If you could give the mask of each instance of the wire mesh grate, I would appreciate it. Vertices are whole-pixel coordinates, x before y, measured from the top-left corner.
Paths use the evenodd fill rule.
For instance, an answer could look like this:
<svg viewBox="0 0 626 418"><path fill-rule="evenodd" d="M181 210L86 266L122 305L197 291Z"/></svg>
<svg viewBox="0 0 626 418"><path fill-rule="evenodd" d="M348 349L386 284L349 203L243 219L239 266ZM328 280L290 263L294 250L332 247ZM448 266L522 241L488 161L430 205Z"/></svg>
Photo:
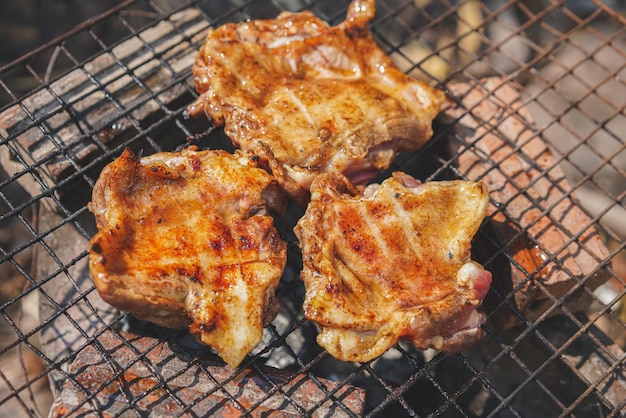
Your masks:
<svg viewBox="0 0 626 418"><path fill-rule="evenodd" d="M280 12L309 10L334 25L344 18L349 1L271 0L213 2L206 0L129 0L115 3L59 37L0 67L0 352L0 409L16 416L72 416L93 413L110 416L237 414L252 417L275 413L310 416L443 416L447 417L622 416L626 410L626 379L624 368L626 341L626 210L626 84L626 11L619 2L592 0L550 2L510 0L473 1L380 0L371 28L376 40L404 72L442 87L449 99L435 122L435 137L419 151L398 156L392 168L378 177L383 180L393 170L403 170L422 180L461 178L485 181L492 191L489 215L473 242L473 254L496 278L484 306L488 317L485 340L456 355L417 350L402 342L374 361L361 364L336 361L315 344L316 327L302 316L301 256L291 229L303 211L293 206L277 226L289 242L287 267L278 288L281 311L238 371L229 370L209 348L200 345L185 332L160 328L113 309L99 298L87 269L87 247L96 226L86 206L99 171L128 148L146 155L194 144L204 147L233 149L223 132L202 121L185 119L183 110L195 98L190 67L209 26L275 16Z"/></svg>

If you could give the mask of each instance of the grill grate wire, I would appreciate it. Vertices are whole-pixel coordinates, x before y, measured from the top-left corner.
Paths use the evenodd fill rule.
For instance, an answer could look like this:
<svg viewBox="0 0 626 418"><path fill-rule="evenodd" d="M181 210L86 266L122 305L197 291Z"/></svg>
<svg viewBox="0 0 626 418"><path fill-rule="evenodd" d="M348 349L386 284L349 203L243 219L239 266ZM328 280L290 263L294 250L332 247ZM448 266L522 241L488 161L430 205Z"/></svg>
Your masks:
<svg viewBox="0 0 626 418"><path fill-rule="evenodd" d="M379 359L361 364L345 364L332 359L314 344L315 327L302 317L303 286L298 278L300 255L291 227L302 212L293 206L277 226L289 242L289 264L278 290L282 313L266 330L263 341L243 365L263 386L262 395L251 401L231 389L242 375L224 370L210 349L197 345L185 332L161 329L114 310L100 301L86 270L87 242L96 229L86 206L99 171L127 147L148 154L194 144L232 149L223 133L203 122L184 119L183 108L195 98L190 66L208 27L253 18L271 18L283 10L309 10L335 25L344 18L348 1L270 0L214 2L199 0L126 0L85 21L72 30L0 67L0 276L5 277L0 292L0 408L19 416L47 416L53 401L72 387L81 401L50 416L73 415L92 408L108 416L137 416L164 406L193 417L233 410L244 416L259 416L272 401L285 411L304 416L336 415L359 416L351 403L361 387L365 392L364 416L520 417L525 416L622 416L626 410L626 379L624 372L626 337L625 235L623 217L626 198L626 94L626 13L617 2L595 0L542 2L514 0L472 1L379 1L372 30L377 41L405 72L436 84L446 91L451 102L435 124L435 137L421 150L398 158L392 170L404 170L424 180L467 178L499 184L503 189L492 196L490 215L476 237L475 252L497 279L508 275L520 278L492 288L485 303L487 337L475 347L455 355L418 351L402 342ZM94 388L85 384L93 370L75 371L84 355L107 371ZM205 390L191 397L179 384L193 371ZM520 226L503 237L496 227L504 221ZM322 394L307 405L299 397L305 390ZM184 360L179 370L166 369L175 356ZM522 247L535 257L530 265L519 256ZM548 270L563 281L557 285L543 278ZM514 159L529 175L507 168ZM113 393L122 403L102 404ZM573 210L581 214L576 223L569 218ZM155 360L155 353L169 353L169 358Z"/></svg>

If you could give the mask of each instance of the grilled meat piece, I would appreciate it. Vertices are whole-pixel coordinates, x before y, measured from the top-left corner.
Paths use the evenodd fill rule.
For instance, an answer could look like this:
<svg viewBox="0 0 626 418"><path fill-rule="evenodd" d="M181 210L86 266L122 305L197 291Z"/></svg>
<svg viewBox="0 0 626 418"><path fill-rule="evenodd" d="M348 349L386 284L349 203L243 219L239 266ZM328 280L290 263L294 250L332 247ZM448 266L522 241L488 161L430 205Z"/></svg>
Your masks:
<svg viewBox="0 0 626 418"><path fill-rule="evenodd" d="M275 316L279 307L274 293L286 263L286 245L275 229L268 209L282 210L283 206L282 192L268 172L256 166L257 157L239 150L233 155L223 151L199 151L188 149L178 153L160 153L139 159L128 150L103 170L95 185L89 208L95 216L98 229L90 244L90 270L97 289L104 300L119 309L163 326L178 328L188 327L204 343L213 347L230 366L236 367L261 338L263 329Z"/></svg>
<svg viewBox="0 0 626 418"><path fill-rule="evenodd" d="M254 20L237 24L229 23L210 31L193 67L195 86L201 96L186 110L187 116L207 115L215 126L222 126L235 145L267 159L275 177L289 194L301 202L307 202L311 181L321 172L337 171L346 174L355 184L365 184L375 176L377 171L388 168L398 151L410 151L420 148L432 135L432 120L438 114L443 98L443 93L401 72L377 45L367 27L375 13L374 0L355 0L351 4L345 21L333 28L309 12L295 13L283 12L274 20Z"/></svg>
<svg viewBox="0 0 626 418"><path fill-rule="evenodd" d="M368 361L382 354L401 338L411 341L418 349L433 348L449 352L462 350L483 336L482 324L486 317L476 310L486 295L491 282L491 274L470 258L470 244L486 213L489 194L484 184L466 181L446 181L421 184L406 173L395 173L381 184L368 186L361 195L345 176L337 173L319 175L312 184L311 199L305 214L298 222L294 230L300 242L304 267L301 274L306 290L304 305L305 316L319 325L318 343L336 358L346 361Z"/></svg>

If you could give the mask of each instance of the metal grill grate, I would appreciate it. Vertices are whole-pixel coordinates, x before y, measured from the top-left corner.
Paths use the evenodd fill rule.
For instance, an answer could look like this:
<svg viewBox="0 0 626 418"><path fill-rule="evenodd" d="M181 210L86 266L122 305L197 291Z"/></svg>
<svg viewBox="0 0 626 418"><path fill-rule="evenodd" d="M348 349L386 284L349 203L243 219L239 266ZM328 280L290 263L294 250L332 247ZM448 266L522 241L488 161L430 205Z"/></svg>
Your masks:
<svg viewBox="0 0 626 418"><path fill-rule="evenodd" d="M392 170L401 169L422 179L466 178L485 181L491 189L490 214L476 238L472 252L494 275L494 284L485 303L487 338L468 351L455 355L417 351L402 342L379 359L365 364L342 363L325 354L315 343L315 326L302 318L303 287L299 280L300 258L291 228L302 212L293 207L277 226L291 243L288 265L278 290L282 310L239 371L230 371L209 349L200 346L184 332L161 329L114 310L99 299L87 270L87 245L96 228L86 206L99 171L126 147L148 154L194 144L231 149L222 132L183 117L184 107L194 99L190 66L209 26L252 18L272 18L281 11L309 9L332 24L342 21L349 1L281 0L242 1L131 0L122 2L53 41L0 68L0 408L9 416L79 415L94 411L106 416L177 415L208 416L216 413L259 416L274 412L310 416L569 416L590 417L623 416L626 411L625 349L626 345L626 210L626 18L620 2L605 0L553 1L379 1L372 29L378 42L404 72L440 85L450 100L435 124L435 137L420 151L399 157Z"/></svg>

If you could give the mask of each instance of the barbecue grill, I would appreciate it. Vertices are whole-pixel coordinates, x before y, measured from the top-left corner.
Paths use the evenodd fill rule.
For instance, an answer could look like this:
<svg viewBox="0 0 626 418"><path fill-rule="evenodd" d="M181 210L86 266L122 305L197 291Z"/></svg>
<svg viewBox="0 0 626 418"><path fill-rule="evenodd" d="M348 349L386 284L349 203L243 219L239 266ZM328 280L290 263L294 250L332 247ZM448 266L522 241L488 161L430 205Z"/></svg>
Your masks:
<svg viewBox="0 0 626 418"><path fill-rule="evenodd" d="M111 308L100 299L87 270L87 247L96 226L86 206L99 171L128 148L146 155L188 146L233 149L223 132L202 120L186 120L183 109L196 98L190 68L209 27L307 9L334 25L345 18L348 0L196 0L127 0L88 20L61 36L0 68L0 332L0 407L7 416L227 416L234 415L514 417L539 416L617 417L626 414L626 275L624 266L626 235L626 11L619 1L461 0L380 0L371 29L378 43L403 71L444 89L448 99L434 125L435 136L421 151L400 155L392 167L376 180L387 178L392 170L403 170L424 181L460 178L487 182L491 192L489 214L473 242L472 255L494 274L494 282L482 309L487 313L486 338L458 355L416 350L402 342L378 359L363 364L336 361L315 344L316 327L302 316L301 256L291 229L303 211L294 206L276 223L289 244L288 264L277 291L282 310L238 370L228 369L212 350L199 344L184 331L161 328Z"/></svg>

